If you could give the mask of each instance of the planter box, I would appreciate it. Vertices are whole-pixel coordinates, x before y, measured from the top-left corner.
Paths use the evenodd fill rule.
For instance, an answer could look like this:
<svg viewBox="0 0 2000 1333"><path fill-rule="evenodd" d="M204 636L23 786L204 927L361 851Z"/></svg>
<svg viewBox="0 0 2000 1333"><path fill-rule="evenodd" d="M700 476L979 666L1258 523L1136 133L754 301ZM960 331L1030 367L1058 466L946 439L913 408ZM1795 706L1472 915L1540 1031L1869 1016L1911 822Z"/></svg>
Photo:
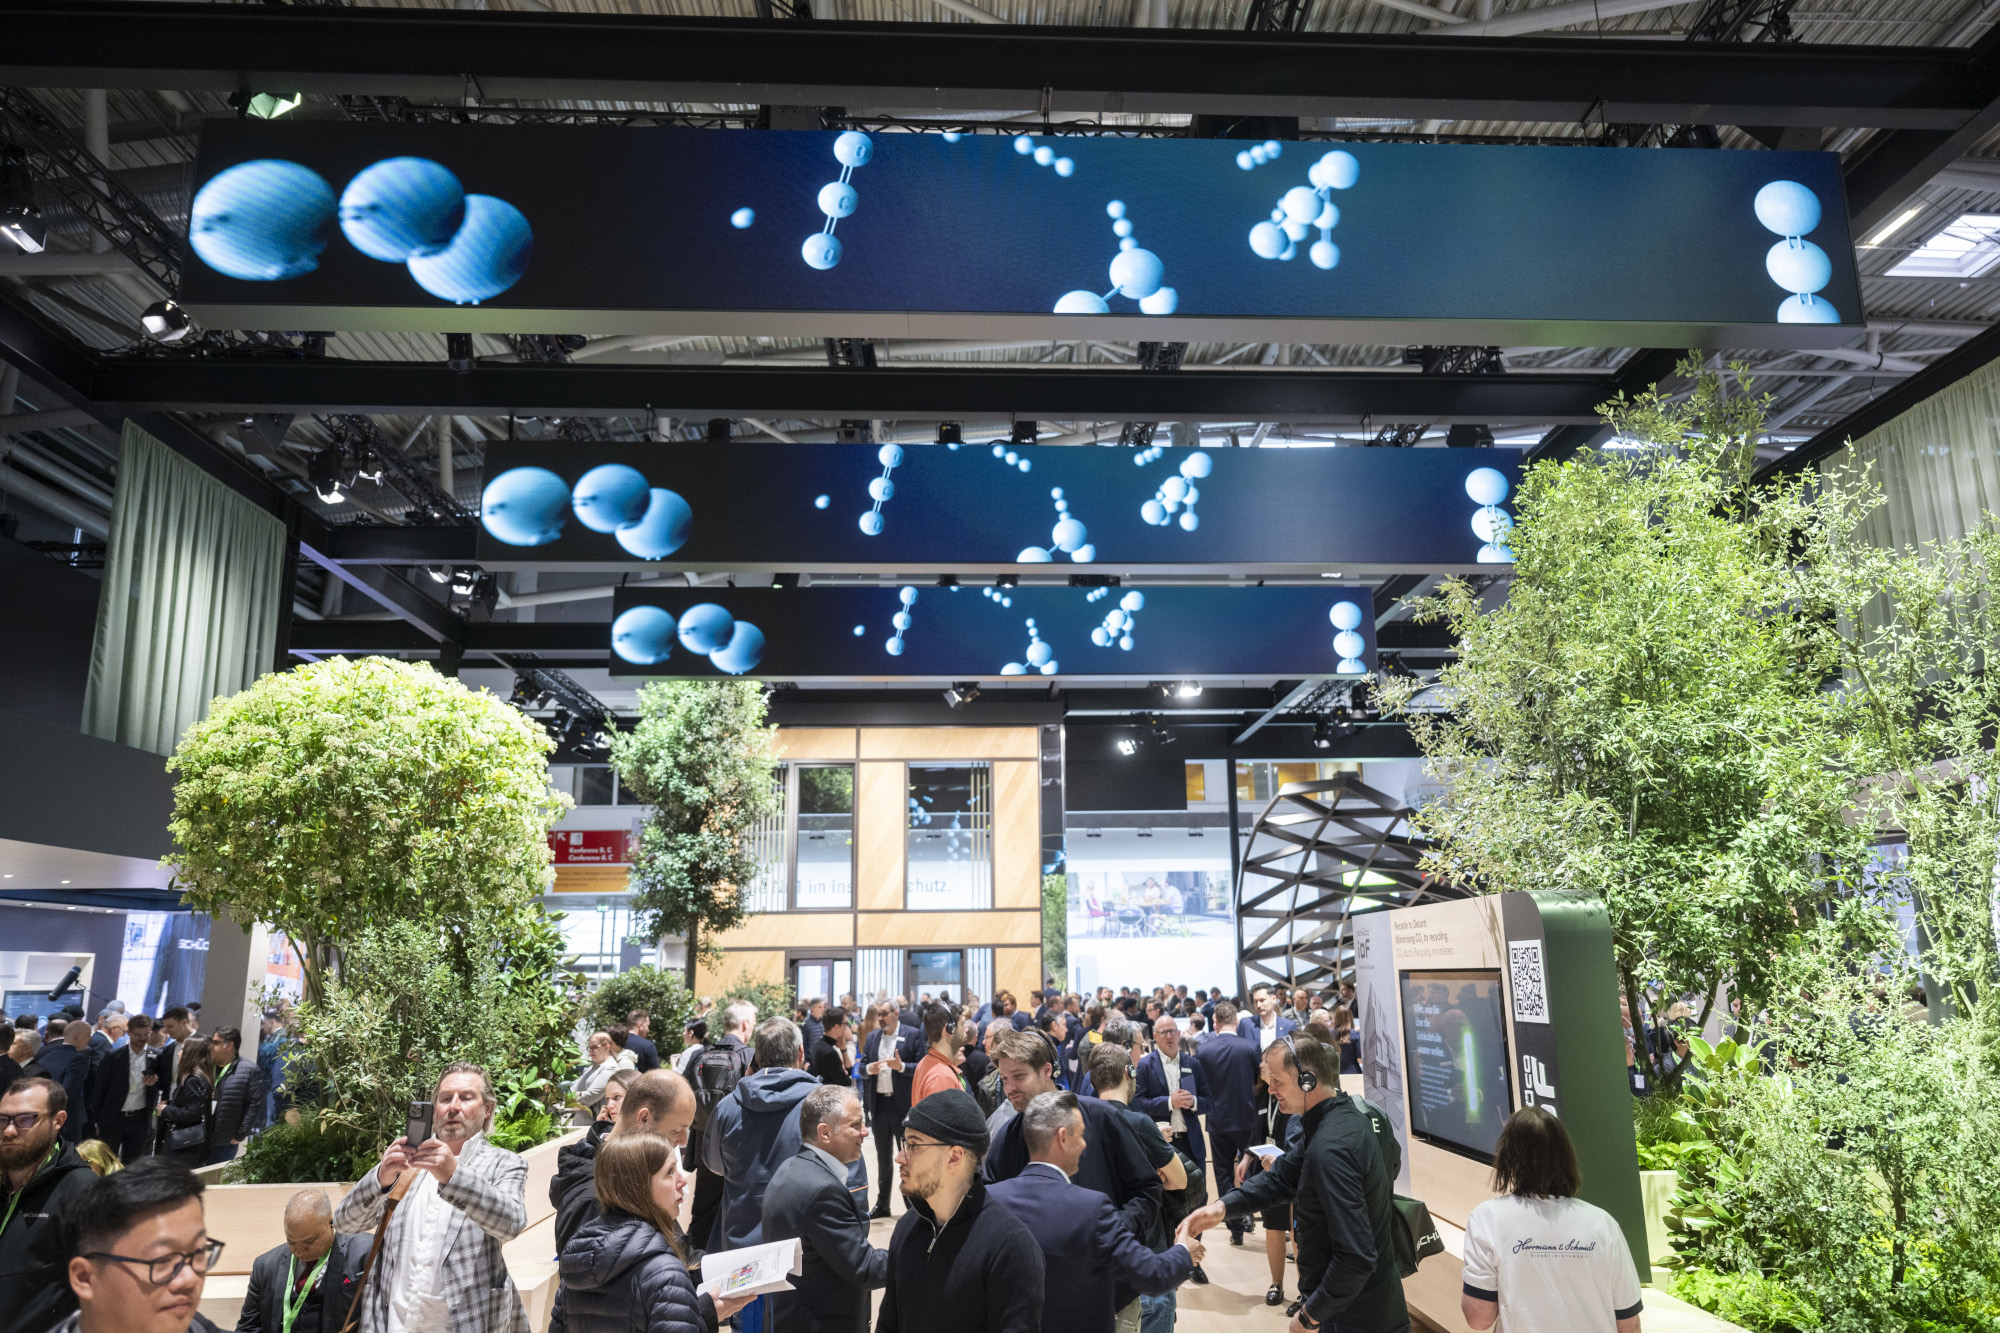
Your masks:
<svg viewBox="0 0 2000 1333"><path fill-rule="evenodd" d="M1670 1234L1665 1224L1671 1198L1678 1186L1678 1173L1669 1169L1639 1172L1642 1201L1648 1247L1652 1264L1657 1266L1662 1259L1671 1253Z"/></svg>

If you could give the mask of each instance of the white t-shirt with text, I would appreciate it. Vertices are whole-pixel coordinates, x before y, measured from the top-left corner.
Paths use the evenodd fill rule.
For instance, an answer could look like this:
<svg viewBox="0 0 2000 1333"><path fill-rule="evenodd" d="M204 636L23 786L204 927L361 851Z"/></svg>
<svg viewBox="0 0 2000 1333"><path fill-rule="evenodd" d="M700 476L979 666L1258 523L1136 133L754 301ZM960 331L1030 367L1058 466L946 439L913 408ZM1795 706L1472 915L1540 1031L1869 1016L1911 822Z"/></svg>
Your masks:
<svg viewBox="0 0 2000 1333"><path fill-rule="evenodd" d="M1464 1240L1462 1281L1465 1295L1499 1302L1497 1333L1611 1333L1617 1319L1632 1317L1642 1308L1639 1280L1621 1229L1607 1211L1581 1200L1510 1195L1482 1202L1471 1212Z"/></svg>

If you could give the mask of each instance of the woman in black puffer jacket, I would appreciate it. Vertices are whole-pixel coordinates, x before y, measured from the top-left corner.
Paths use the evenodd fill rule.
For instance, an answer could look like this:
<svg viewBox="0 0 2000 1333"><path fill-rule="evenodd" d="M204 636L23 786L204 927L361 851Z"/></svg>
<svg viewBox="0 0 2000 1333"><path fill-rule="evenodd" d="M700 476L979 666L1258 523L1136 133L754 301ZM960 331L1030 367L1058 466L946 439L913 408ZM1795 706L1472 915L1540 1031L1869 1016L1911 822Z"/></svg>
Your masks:
<svg viewBox="0 0 2000 1333"><path fill-rule="evenodd" d="M684 1182L676 1150L665 1137L642 1133L604 1139L595 1159L594 1182L602 1214L581 1226L559 1258L560 1287L551 1316L550 1333L717 1333L718 1325L749 1303L747 1299L717 1301L697 1291L686 1264L686 1251L677 1222Z"/></svg>

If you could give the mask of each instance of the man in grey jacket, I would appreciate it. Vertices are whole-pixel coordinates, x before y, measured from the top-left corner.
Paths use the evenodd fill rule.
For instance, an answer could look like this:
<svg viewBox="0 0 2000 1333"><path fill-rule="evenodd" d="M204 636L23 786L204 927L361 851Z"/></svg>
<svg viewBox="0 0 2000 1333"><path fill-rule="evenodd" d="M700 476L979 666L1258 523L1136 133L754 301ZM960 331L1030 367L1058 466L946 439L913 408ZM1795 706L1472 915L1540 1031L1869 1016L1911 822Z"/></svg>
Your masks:
<svg viewBox="0 0 2000 1333"><path fill-rule="evenodd" d="M334 1212L337 1231L371 1232L381 1220L393 1191L401 1194L363 1300L360 1333L528 1333L525 1308L508 1272L501 1247L525 1229L527 1164L522 1156L491 1145L483 1136L497 1104L490 1078L479 1066L461 1063L447 1066L434 1092L434 1135L416 1146L399 1137L386 1151L378 1168L365 1174Z"/></svg>
<svg viewBox="0 0 2000 1333"><path fill-rule="evenodd" d="M780 1165L799 1154L801 1143L797 1112L799 1105L820 1082L802 1068L801 1032L789 1019L769 1018L753 1034L754 1067L716 1107L703 1136L703 1160L708 1169L724 1177L722 1209L705 1249L720 1251L761 1243L764 1195L769 1181Z"/></svg>
<svg viewBox="0 0 2000 1333"><path fill-rule="evenodd" d="M887 1251L870 1247L865 1201L848 1188L848 1167L860 1158L868 1133L859 1099L850 1085L826 1084L811 1090L800 1104L798 1123L802 1144L797 1155L781 1164L771 1178L764 1195L762 1238L765 1242L799 1238L802 1269L792 1290L775 1296L775 1326L791 1333L867 1333L870 1323L870 1291L883 1286L887 1278Z"/></svg>

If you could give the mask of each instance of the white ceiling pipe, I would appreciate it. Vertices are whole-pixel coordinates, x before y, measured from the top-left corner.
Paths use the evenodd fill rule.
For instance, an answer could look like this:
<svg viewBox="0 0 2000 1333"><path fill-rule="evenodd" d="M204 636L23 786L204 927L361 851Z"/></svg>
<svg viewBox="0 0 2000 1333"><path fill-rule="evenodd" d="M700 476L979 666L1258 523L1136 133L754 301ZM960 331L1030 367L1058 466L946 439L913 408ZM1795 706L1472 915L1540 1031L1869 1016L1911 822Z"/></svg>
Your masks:
<svg viewBox="0 0 2000 1333"><path fill-rule="evenodd" d="M979 23L990 24L1001 24L1007 21L992 13L962 0L933 0L941 7Z"/></svg>
<svg viewBox="0 0 2000 1333"><path fill-rule="evenodd" d="M17 495L91 535L108 541L109 531L108 516L89 508L66 493L4 465L0 465L0 490Z"/></svg>
<svg viewBox="0 0 2000 1333"><path fill-rule="evenodd" d="M99 484L81 475L59 461L30 446L17 443L0 445L0 460L27 467L47 480L72 492L92 504L109 512L113 506L113 496Z"/></svg>
<svg viewBox="0 0 2000 1333"><path fill-rule="evenodd" d="M1813 350L1812 355L1846 361L1873 369L1906 373L1916 373L1930 368L1926 363L1862 349L1829 348ZM1768 373L1779 375L1786 373L1783 369L1775 369Z"/></svg>
<svg viewBox="0 0 2000 1333"><path fill-rule="evenodd" d="M1373 0L1377 4L1441 24L1456 25L1464 24L1468 21L1463 17L1418 0Z"/></svg>
<svg viewBox="0 0 2000 1333"><path fill-rule="evenodd" d="M1914 319L1904 320L1889 315L1868 320L1866 328L1870 334L1907 334L1913 336L1954 337L1970 337L1986 332L1990 325L1973 321L1943 321Z"/></svg>
<svg viewBox="0 0 2000 1333"><path fill-rule="evenodd" d="M643 587L654 586L671 581L683 582L680 574L651 578L633 579L621 584L590 585L577 587L512 594L501 590L497 603L500 608L524 608L609 598L618 587Z"/></svg>
<svg viewBox="0 0 2000 1333"><path fill-rule="evenodd" d="M744 417L743 421L780 442L790 444L795 444L801 442L792 436L778 430L764 421L756 418Z"/></svg>
<svg viewBox="0 0 2000 1333"><path fill-rule="evenodd" d="M1433 33L1444 32L1454 36L1508 36L1542 32L1569 25L1676 7L1688 0L1567 0L1563 3L1510 12L1484 21L1465 22L1424 30Z"/></svg>

